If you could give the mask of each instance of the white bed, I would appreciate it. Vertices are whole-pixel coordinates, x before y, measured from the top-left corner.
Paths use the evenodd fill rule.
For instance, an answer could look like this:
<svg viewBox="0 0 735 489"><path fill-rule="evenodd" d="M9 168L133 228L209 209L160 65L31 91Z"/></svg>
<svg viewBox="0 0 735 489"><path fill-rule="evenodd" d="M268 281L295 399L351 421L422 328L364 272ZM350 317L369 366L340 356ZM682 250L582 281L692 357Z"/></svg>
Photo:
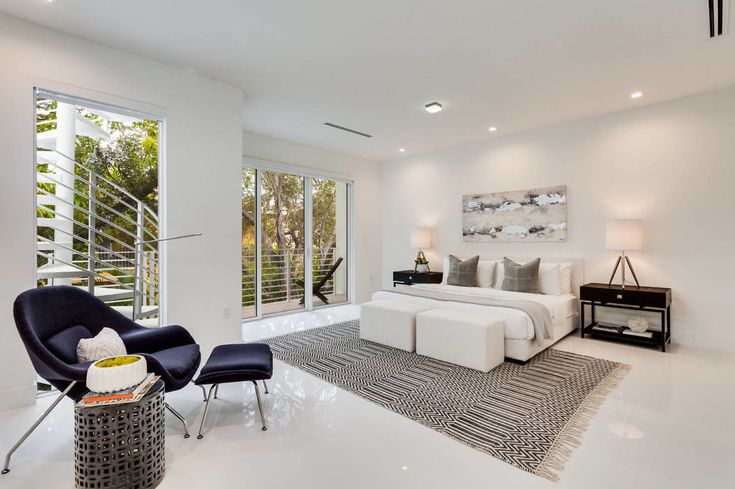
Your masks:
<svg viewBox="0 0 735 489"><path fill-rule="evenodd" d="M505 291L490 287L464 287L442 284L416 284L411 287L439 292L444 300L439 300L402 294L389 290L378 291L373 294L373 300L383 300L407 302L427 305L441 309L454 309L489 316L504 320L505 357L524 362L578 328L578 301L574 294L547 295ZM548 340L537 341L533 324L529 315L522 311L509 308L469 303L473 297L490 297L504 299L530 300L542 304L549 310L552 319L553 337ZM542 262L564 262L573 264L571 291L577 291L582 275L582 264L579 258L568 259L556 258L552 260L542 258ZM511 257L524 262L530 257ZM490 260L482 256L480 260Z"/></svg>

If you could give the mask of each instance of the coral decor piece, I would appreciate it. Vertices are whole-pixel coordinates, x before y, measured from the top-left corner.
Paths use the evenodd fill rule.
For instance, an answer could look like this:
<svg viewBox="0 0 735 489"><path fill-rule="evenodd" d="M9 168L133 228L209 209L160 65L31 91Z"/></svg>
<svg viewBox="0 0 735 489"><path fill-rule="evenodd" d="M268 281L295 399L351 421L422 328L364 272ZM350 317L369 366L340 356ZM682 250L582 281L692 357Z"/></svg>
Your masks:
<svg viewBox="0 0 735 489"><path fill-rule="evenodd" d="M649 325L648 321L644 318L640 316L632 316L628 321L627 325L633 332L640 333L647 332Z"/></svg>

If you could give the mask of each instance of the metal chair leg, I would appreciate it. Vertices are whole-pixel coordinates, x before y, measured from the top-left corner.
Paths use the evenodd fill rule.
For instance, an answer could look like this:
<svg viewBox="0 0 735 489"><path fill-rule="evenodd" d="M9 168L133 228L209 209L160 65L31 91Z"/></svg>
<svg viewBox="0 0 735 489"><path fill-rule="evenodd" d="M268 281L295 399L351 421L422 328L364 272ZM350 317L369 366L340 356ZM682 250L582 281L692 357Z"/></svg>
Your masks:
<svg viewBox="0 0 735 489"><path fill-rule="evenodd" d="M210 386L209 393L205 401L205 406L202 418L200 424L199 432L198 433L197 439L202 439L203 437L202 431L205 421L213 392L216 390L217 384Z"/></svg>
<svg viewBox="0 0 735 489"><path fill-rule="evenodd" d="M265 394L269 394L269 392L267 384L265 380L262 381L263 383Z"/></svg>
<svg viewBox="0 0 735 489"><path fill-rule="evenodd" d="M180 420L183 424L185 432L184 438L189 438L190 436L188 426L188 424L185 418L173 408L170 404L166 403L165 404L165 408L171 412L174 416Z"/></svg>
<svg viewBox="0 0 735 489"><path fill-rule="evenodd" d="M13 454L28 437L41 423L61 401L76 384L77 382L75 381L70 383L68 387L65 389L36 421L21 437L18 441L8 452L5 458L5 461L3 469L1 473L6 475L10 470L9 466L11 458Z"/></svg>
<svg viewBox="0 0 735 489"><path fill-rule="evenodd" d="M199 386L202 390L203 394L203 401L206 402L207 398L207 394L206 389L203 385L199 385Z"/></svg>
<svg viewBox="0 0 735 489"><path fill-rule="evenodd" d="M252 381L255 387L255 391L259 410L261 420L262 424L262 431L266 431L267 429L266 419L264 413L262 405L261 398L258 385L256 381Z"/></svg>
<svg viewBox="0 0 735 489"><path fill-rule="evenodd" d="M214 398L217 399L218 399L218 392L219 384L216 384L215 387Z"/></svg>

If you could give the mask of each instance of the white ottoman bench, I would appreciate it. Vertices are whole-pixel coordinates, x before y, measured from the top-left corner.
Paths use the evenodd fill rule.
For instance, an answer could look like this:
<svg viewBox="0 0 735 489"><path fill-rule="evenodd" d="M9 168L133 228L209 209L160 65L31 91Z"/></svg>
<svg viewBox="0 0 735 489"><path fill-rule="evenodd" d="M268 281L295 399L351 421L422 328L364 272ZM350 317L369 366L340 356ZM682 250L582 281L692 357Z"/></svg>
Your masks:
<svg viewBox="0 0 735 489"><path fill-rule="evenodd" d="M504 322L494 318L452 310L432 309L417 314L416 345L416 352L422 355L480 371L487 372L504 362Z"/></svg>
<svg viewBox="0 0 735 489"><path fill-rule="evenodd" d="M418 313L428 310L429 307L406 302L392 301L373 301L362 304L360 318L360 338L414 353L416 344L416 317Z"/></svg>

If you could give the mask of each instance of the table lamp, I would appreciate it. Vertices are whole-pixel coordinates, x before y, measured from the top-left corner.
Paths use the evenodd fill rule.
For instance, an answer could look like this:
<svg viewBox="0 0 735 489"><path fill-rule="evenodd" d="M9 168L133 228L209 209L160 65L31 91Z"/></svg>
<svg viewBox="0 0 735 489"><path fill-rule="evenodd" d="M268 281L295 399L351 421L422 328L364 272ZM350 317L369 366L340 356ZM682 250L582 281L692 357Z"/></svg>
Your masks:
<svg viewBox="0 0 735 489"><path fill-rule="evenodd" d="M621 285L624 289L626 285L626 264L633 276L636 286L640 287L636 274L628 257L625 251L638 250L642 250L643 235L642 220L609 220L606 224L606 248L610 250L615 250L621 253L617 260L616 264L608 284L611 285L620 266L623 279Z"/></svg>
<svg viewBox="0 0 735 489"><path fill-rule="evenodd" d="M429 248L431 245L431 229L423 227L413 229L411 233L411 247L418 250L416 258L414 271L418 273L423 273L429 271L428 261L426 259L422 248Z"/></svg>

